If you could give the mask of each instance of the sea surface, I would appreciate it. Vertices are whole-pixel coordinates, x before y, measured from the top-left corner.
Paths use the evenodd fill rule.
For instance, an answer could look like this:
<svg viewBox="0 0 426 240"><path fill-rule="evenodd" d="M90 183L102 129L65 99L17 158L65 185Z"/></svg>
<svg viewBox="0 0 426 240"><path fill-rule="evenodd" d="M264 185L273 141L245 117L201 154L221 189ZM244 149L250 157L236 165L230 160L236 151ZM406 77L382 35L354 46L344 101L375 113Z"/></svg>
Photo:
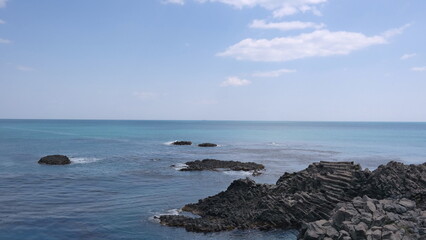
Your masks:
<svg viewBox="0 0 426 240"><path fill-rule="evenodd" d="M426 159L426 123L367 123L345 122L262 122L240 121L106 121L84 120L0 120L0 240L39 240L112 239L295 239L298 232L277 230L266 232L253 230L203 234L187 232L183 229L161 226L152 217L161 214L177 214L182 206L225 190L233 180L252 176L239 172L181 172L170 166L198 159L213 158L221 160L253 161L264 164L267 170L260 177L253 177L257 182L274 183L283 173L301 170L316 161L354 161L371 170L391 160L407 163L423 163ZM64 154L71 158L73 164L65 166L49 166L36 164L40 158L51 154ZM195 143L212 142L220 145L216 148L200 148L196 146L173 146L168 143L176 140L189 140Z"/></svg>

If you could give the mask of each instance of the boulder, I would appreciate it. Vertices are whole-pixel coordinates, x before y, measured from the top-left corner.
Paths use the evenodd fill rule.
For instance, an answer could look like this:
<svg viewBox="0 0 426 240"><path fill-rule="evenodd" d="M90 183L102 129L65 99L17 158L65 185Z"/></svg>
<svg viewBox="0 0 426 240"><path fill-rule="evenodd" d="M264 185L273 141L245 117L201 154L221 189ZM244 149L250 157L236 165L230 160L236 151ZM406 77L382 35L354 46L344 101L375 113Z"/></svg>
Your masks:
<svg viewBox="0 0 426 240"><path fill-rule="evenodd" d="M176 141L171 144L173 145L192 145L192 142L190 141Z"/></svg>
<svg viewBox="0 0 426 240"><path fill-rule="evenodd" d="M199 146L197 147L217 147L217 144L211 143L202 143L197 145Z"/></svg>
<svg viewBox="0 0 426 240"><path fill-rule="evenodd" d="M384 200L371 199L366 196L354 198L351 202L344 203L333 210L332 215L329 220L320 220L305 224L301 230L298 239L306 240L317 239L331 239L336 240L341 239L342 235L337 233L343 229L351 239L405 239L409 240L422 239L426 239L426 232L422 231L426 222L426 211L416 208L415 202L407 199L382 199ZM408 205L410 210L403 212L399 211L399 206ZM342 213L348 217L342 223L341 218ZM392 218L387 217L392 214ZM387 219L383 222L381 219Z"/></svg>
<svg viewBox="0 0 426 240"><path fill-rule="evenodd" d="M51 155L43 157L38 161L39 164L54 165L66 165L71 163L70 159L66 156L62 155Z"/></svg>

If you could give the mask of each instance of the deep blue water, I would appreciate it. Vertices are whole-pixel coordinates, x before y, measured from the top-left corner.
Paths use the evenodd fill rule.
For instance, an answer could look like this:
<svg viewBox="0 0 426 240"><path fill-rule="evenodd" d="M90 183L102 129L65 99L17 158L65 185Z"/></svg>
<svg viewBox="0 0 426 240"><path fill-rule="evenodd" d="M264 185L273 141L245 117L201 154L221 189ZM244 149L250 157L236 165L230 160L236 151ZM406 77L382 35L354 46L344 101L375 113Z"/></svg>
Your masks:
<svg viewBox="0 0 426 240"><path fill-rule="evenodd" d="M162 226L152 220L152 216L168 212L173 212L186 204L222 191L234 180L248 175L235 172L179 172L170 165L198 159L213 158L224 160L253 161L264 164L268 170L261 176L254 179L259 182L273 183L286 171L302 170L311 162L323 160L335 161L350 160L372 169L391 160L401 161L407 163L420 163L426 160L426 123L353 123L331 122L250 122L228 121L90 121L46 120L0 120L0 239L16 240L27 239L53 240L84 239L295 239L295 232L277 231L268 232L254 231L236 231L209 234L189 233L182 229ZM50 154L64 154L70 156L73 163L67 166L45 166L36 164L39 158ZM190 140L195 143L212 142L220 144L219 148L199 148L195 146L171 146L166 143L175 140Z"/></svg>

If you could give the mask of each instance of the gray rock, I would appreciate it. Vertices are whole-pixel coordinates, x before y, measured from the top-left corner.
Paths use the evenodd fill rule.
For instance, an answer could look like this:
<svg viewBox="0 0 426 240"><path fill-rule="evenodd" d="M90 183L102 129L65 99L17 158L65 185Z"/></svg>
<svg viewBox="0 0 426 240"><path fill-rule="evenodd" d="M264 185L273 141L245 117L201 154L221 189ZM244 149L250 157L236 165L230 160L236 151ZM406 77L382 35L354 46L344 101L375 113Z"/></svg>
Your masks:
<svg viewBox="0 0 426 240"><path fill-rule="evenodd" d="M71 163L70 159L66 156L62 155L51 155L43 157L38 161L39 164L54 165L66 165Z"/></svg>
<svg viewBox="0 0 426 240"><path fill-rule="evenodd" d="M352 162L321 162L311 164L304 170L294 173L284 173L274 185L258 184L249 179L236 180L224 191L215 195L184 206L183 210L200 216L200 218L181 218L181 216L160 216L160 222L165 225L185 227L189 231L200 231L204 232L217 231L221 229L301 229L301 239L309 229L308 237L317 234L334 239L347 239L351 236L359 236L365 239L369 230L377 233L381 228L373 228L393 224L397 220L406 227L413 227L402 222L407 221L411 222L419 230L419 217L415 217L419 210L426 206L426 164L416 165L405 165L401 163L391 162L373 171L363 171L359 165ZM323 219L327 222L312 226L308 224ZM320 227L324 229L324 233L316 232ZM342 229L349 234L342 236ZM408 234L397 232L403 236ZM398 236L392 233L388 236ZM335 236L338 231L339 237ZM368 236L373 237L373 233Z"/></svg>
<svg viewBox="0 0 426 240"><path fill-rule="evenodd" d="M331 217L328 221L320 220L305 224L300 233L299 239L311 239L310 236L317 236L317 239L323 239L327 238L336 239L343 239L349 234L352 239L367 239L372 240L387 239L391 240L402 239L422 239L426 238L426 233L422 230L424 227L424 219L422 215L426 211L416 208L415 202L407 199L390 199L378 200L358 197L334 209ZM377 220L382 216L393 214L393 220L388 218L386 221L375 221L375 225L369 225L364 222L357 222L357 219L361 219L366 214L370 214L370 202L377 202L376 209L373 214ZM403 200L404 204L414 208L410 211L395 213L395 208L390 206L398 205ZM342 217L348 210L351 213L346 216L353 215L351 209L360 209L356 215L352 216L352 219L347 221L341 221ZM341 235L337 237L330 229L334 229ZM307 236L307 230L310 230L309 234Z"/></svg>

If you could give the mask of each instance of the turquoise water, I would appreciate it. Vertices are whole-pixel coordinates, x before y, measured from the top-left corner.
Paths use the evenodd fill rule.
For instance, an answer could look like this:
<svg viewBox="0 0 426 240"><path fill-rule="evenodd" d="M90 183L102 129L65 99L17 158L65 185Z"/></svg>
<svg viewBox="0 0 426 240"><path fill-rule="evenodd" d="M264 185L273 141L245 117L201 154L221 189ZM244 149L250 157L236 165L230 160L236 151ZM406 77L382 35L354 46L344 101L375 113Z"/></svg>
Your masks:
<svg viewBox="0 0 426 240"><path fill-rule="evenodd" d="M63 239L287 239L295 239L295 231L236 231L209 234L189 233L182 229L161 226L151 218L155 215L174 212L185 204L223 191L235 179L246 177L245 173L231 172L180 172L169 166L197 159L212 158L223 160L254 161L264 164L268 170L261 176L254 179L259 182L273 183L286 171L296 171L304 168L311 162L323 160L335 161L350 160L372 169L391 160L401 161L407 163L420 163L426 160L426 123L352 123L330 122L250 122L228 121L84 121L52 120L0 120L0 239ZM64 154L70 156L73 164L66 166L45 166L36 164L39 158L50 154ZM167 143L175 140L190 140L195 143L210 142L220 144L219 148L199 148L195 146L172 146Z"/></svg>

